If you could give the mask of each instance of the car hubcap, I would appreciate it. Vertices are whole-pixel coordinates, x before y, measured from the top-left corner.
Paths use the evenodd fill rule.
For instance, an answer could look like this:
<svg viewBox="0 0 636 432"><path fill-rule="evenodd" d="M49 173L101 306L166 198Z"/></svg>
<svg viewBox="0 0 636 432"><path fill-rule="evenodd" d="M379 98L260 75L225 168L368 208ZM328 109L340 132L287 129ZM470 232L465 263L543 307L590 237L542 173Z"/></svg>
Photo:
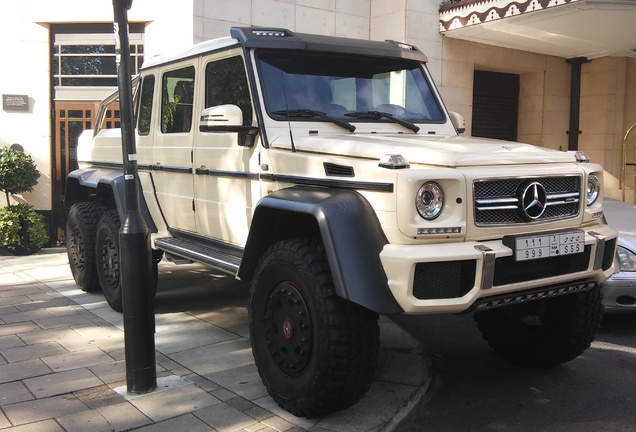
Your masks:
<svg viewBox="0 0 636 432"><path fill-rule="evenodd" d="M312 332L310 316L305 303L297 287L290 282L283 282L276 286L271 293L266 306L265 319L265 338L270 353L277 367L284 373L288 375L298 375L304 370L309 362L312 343Z"/></svg>
<svg viewBox="0 0 636 432"><path fill-rule="evenodd" d="M78 227L74 227L71 234L69 239L72 253L72 258L74 266L78 269L83 269L84 265L84 259L82 247L82 236Z"/></svg>
<svg viewBox="0 0 636 432"><path fill-rule="evenodd" d="M102 264L103 274L109 286L115 288L119 282L119 269L117 245L111 236L105 237L101 248L102 256Z"/></svg>

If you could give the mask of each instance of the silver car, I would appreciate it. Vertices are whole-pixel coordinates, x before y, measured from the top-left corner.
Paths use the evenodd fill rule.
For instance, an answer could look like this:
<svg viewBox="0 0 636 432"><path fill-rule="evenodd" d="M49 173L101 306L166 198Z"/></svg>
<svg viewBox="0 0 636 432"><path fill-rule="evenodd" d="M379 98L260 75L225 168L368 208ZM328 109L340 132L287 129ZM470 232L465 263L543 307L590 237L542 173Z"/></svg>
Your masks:
<svg viewBox="0 0 636 432"><path fill-rule="evenodd" d="M636 312L636 206L620 201L605 199L603 203L604 215L607 224L619 231L617 250L615 261L616 273L605 282L603 289L604 298L603 303L606 313Z"/></svg>

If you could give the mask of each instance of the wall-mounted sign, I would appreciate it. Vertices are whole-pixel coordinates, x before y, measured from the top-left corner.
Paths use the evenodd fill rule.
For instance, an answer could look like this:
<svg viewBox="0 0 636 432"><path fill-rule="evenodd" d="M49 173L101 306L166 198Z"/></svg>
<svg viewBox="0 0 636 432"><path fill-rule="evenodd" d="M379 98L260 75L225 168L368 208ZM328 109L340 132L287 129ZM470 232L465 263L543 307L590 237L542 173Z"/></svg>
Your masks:
<svg viewBox="0 0 636 432"><path fill-rule="evenodd" d="M28 95L8 95L2 94L3 104L3 110L8 111L29 112L29 99Z"/></svg>

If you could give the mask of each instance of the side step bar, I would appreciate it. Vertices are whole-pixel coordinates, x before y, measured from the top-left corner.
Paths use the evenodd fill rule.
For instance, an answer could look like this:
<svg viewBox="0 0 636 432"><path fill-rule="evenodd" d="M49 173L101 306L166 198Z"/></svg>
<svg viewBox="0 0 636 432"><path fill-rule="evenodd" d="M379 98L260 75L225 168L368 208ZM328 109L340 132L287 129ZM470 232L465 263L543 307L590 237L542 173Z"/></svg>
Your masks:
<svg viewBox="0 0 636 432"><path fill-rule="evenodd" d="M238 271L243 254L234 253L230 250L226 251L185 240L176 238L162 238L155 241L155 246L168 253L196 262L202 263L229 274L235 276Z"/></svg>

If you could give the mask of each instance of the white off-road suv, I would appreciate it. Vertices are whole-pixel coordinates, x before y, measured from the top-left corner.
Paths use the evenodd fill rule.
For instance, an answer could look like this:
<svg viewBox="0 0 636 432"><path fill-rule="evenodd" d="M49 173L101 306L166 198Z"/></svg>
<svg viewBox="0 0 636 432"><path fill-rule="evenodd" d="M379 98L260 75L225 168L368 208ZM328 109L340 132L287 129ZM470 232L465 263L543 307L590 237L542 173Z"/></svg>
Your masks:
<svg viewBox="0 0 636 432"><path fill-rule="evenodd" d="M233 28L229 37L202 43L177 55L146 60L135 94L137 160L143 215L152 232L151 242L157 261L163 254L176 262L201 262L250 283L250 335L256 364L266 388L279 404L296 415L315 416L353 405L367 390L376 366L379 346L378 314L473 313L486 341L506 360L533 367L556 365L574 359L590 346L601 316L599 285L612 274L617 233L602 223L603 170L575 155L517 143L458 136L462 117L446 110L426 68L427 57L412 45L301 34L282 29ZM79 141L80 168L69 175L65 199L68 207L67 242L70 265L78 286L87 291L102 290L113 309L122 310L118 232L124 211L121 131L97 128Z"/></svg>

